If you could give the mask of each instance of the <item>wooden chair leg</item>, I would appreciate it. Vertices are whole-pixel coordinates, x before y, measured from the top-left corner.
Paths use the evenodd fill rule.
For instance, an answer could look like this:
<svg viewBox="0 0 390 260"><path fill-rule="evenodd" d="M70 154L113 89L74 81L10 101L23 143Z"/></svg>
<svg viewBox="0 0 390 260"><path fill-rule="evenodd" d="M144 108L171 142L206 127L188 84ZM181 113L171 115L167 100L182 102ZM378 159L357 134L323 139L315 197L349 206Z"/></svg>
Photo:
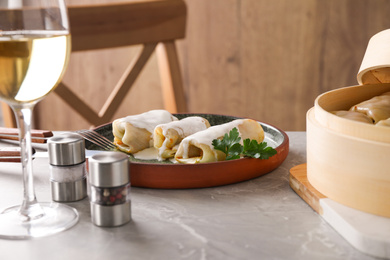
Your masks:
<svg viewBox="0 0 390 260"><path fill-rule="evenodd" d="M55 89L55 93L82 116L86 120L93 126L97 126L110 121L115 112L123 101L127 93L130 89L145 65L151 56L155 49L157 43L152 43L150 44L145 44L140 52L129 65L115 87L98 113L97 113L89 106L87 101L82 100L76 93L72 91L69 87L62 83Z"/></svg>
<svg viewBox="0 0 390 260"><path fill-rule="evenodd" d="M176 48L174 41L165 42L159 43L156 49L157 57L162 84L163 100L164 98L165 109L173 113L177 113L188 112L187 103L183 87L182 75L181 74L179 61Z"/></svg>
<svg viewBox="0 0 390 260"><path fill-rule="evenodd" d="M9 127L16 128L17 126L13 111L12 110L6 103L2 102L1 103L2 112L4 124L5 127Z"/></svg>

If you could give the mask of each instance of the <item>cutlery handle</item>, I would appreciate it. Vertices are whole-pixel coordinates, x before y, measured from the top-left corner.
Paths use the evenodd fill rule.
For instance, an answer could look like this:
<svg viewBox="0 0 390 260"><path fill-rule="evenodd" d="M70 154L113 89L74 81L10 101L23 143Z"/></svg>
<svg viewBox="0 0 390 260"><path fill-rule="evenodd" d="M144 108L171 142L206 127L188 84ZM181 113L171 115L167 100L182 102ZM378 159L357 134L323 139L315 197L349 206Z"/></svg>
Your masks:
<svg viewBox="0 0 390 260"><path fill-rule="evenodd" d="M18 148L0 148L0 162L20 162L21 160L20 148L16 147Z"/></svg>
<svg viewBox="0 0 390 260"><path fill-rule="evenodd" d="M21 162L21 157L20 148L18 147L3 147L1 148L0 149L0 162ZM33 155L35 152L34 148L32 151Z"/></svg>
<svg viewBox="0 0 390 260"><path fill-rule="evenodd" d="M19 156L21 156L20 152L20 148L18 147L7 147L5 148L0 148L0 157Z"/></svg>
<svg viewBox="0 0 390 260"><path fill-rule="evenodd" d="M41 130L33 129L31 130L32 142L39 143L45 143L47 138L52 137L53 135L52 131L48 130ZM0 136L1 134L8 135L12 135L12 137L10 136L1 136L0 139L18 140L19 139L18 134L19 136L19 129L15 128L0 127Z"/></svg>

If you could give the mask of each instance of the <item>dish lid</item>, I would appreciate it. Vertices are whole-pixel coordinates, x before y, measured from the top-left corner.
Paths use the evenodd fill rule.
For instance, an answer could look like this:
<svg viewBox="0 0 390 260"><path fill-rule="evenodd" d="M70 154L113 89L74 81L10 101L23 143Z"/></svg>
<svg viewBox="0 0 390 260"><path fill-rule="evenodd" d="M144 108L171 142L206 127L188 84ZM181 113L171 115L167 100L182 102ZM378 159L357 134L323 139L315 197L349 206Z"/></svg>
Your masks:
<svg viewBox="0 0 390 260"><path fill-rule="evenodd" d="M89 166L89 173L90 183L95 186L102 187L115 187L124 185L130 182L129 163L129 156L121 152L109 151L103 151L105 152L98 153L89 158L88 162Z"/></svg>
<svg viewBox="0 0 390 260"><path fill-rule="evenodd" d="M359 84L369 84L386 83L390 83L390 29L387 29L376 34L370 39L357 76L357 80Z"/></svg>
<svg viewBox="0 0 390 260"><path fill-rule="evenodd" d="M53 165L61 166L74 165L81 163L85 161L85 143L84 139L80 136L76 134L72 133L65 133L60 135L52 137L48 140L48 145L49 163Z"/></svg>

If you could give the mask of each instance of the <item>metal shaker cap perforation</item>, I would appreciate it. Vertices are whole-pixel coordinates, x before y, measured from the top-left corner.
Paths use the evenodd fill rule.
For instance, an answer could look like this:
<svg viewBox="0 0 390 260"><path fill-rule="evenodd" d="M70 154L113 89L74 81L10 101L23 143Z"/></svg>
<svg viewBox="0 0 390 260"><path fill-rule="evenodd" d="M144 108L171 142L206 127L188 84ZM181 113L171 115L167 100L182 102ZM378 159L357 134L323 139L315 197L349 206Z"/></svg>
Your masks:
<svg viewBox="0 0 390 260"><path fill-rule="evenodd" d="M96 154L89 158L88 163L89 163L90 183L95 186L100 187L115 187L119 186L124 185L130 182L129 163L129 156L121 152L107 151Z"/></svg>
<svg viewBox="0 0 390 260"><path fill-rule="evenodd" d="M49 164L54 165L60 166L75 165L81 163L85 161L85 143L84 139L80 136L76 134L72 133L65 133L60 135L52 137L48 140L48 144Z"/></svg>

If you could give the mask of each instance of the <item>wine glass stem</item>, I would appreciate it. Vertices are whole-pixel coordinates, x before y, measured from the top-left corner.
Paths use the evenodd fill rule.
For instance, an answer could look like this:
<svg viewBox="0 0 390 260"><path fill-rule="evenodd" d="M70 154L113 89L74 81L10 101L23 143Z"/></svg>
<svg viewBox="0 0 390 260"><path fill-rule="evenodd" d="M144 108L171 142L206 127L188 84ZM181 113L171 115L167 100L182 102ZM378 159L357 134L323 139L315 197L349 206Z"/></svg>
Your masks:
<svg viewBox="0 0 390 260"><path fill-rule="evenodd" d="M27 221L38 218L44 215L43 210L37 201L35 194L33 178L32 155L31 132L32 111L35 104L24 104L19 107L17 106L13 107L15 115L17 120L17 124L20 132L20 136L21 158L23 179L24 191L24 195L23 202L20 208L20 213L23 219L23 220Z"/></svg>

